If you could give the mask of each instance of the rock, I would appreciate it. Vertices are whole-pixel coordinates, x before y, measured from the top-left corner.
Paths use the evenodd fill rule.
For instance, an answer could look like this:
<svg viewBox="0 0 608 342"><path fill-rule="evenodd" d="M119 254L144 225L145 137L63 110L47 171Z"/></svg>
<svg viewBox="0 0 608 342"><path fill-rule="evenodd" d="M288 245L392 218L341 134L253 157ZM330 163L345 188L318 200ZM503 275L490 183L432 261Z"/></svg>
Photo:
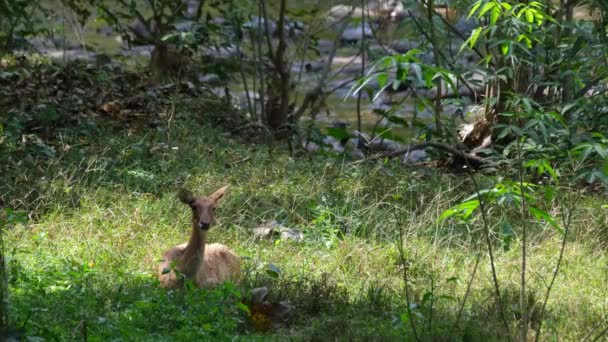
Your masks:
<svg viewBox="0 0 608 342"><path fill-rule="evenodd" d="M319 39L318 42L318 47L320 54L330 54L334 47L334 42L329 40L323 39Z"/></svg>
<svg viewBox="0 0 608 342"><path fill-rule="evenodd" d="M41 37L34 37L26 40L28 45L35 50L40 51L56 49L63 49L72 50L81 49L81 44L77 42L66 39L58 38L52 38L52 39Z"/></svg>
<svg viewBox="0 0 608 342"><path fill-rule="evenodd" d="M98 28L97 27L96 32L99 34L101 34L107 37L109 37L113 34L113 30L111 26L106 26Z"/></svg>
<svg viewBox="0 0 608 342"><path fill-rule="evenodd" d="M35 50L39 50L38 51L46 49L54 48L56 47L54 41L50 39L48 39L41 37L33 37L27 39L27 43Z"/></svg>
<svg viewBox="0 0 608 342"><path fill-rule="evenodd" d="M202 54L204 56L216 58L235 58L239 56L236 46L223 46L218 48L212 47L210 47L203 49Z"/></svg>
<svg viewBox="0 0 608 342"><path fill-rule="evenodd" d="M260 18L256 16L252 16L251 20L246 22L242 25L244 29L253 32L257 32L258 30L262 32L266 32L266 26L268 26L268 30L272 36L276 32L277 24L272 20L268 20L267 25L264 18Z"/></svg>
<svg viewBox="0 0 608 342"><path fill-rule="evenodd" d="M190 19L194 19L198 13L201 1L199 0L187 0L186 3L186 9L184 15L186 18Z"/></svg>
<svg viewBox="0 0 608 342"><path fill-rule="evenodd" d="M124 49L124 47L121 51L121 55L126 56L151 56L152 52L154 49L154 45L141 45L137 46L133 46L129 49Z"/></svg>
<svg viewBox="0 0 608 342"><path fill-rule="evenodd" d="M398 1L390 11L389 15L391 20L394 21L400 21L409 15L407 9L406 9L404 4L402 1Z"/></svg>
<svg viewBox="0 0 608 342"><path fill-rule="evenodd" d="M80 60L84 60L92 62L96 62L96 53L80 49L76 50L47 50L43 52L43 53L51 58L65 60L69 61Z"/></svg>
<svg viewBox="0 0 608 342"><path fill-rule="evenodd" d="M363 12L360 7L356 7L345 5L336 5L332 7L331 6L330 12L329 10L328 16L335 20L336 19L343 19L349 16L349 15L355 17L360 17Z"/></svg>
<svg viewBox="0 0 608 342"><path fill-rule="evenodd" d="M402 39L397 41L394 41L388 46L397 52L402 54L407 52L417 47L418 44L416 44L406 39Z"/></svg>
<svg viewBox="0 0 608 342"><path fill-rule="evenodd" d="M405 163L416 163L421 162L427 159L428 158L428 154L423 150L414 150L416 151L411 151L404 154L401 160Z"/></svg>
<svg viewBox="0 0 608 342"><path fill-rule="evenodd" d="M259 239L267 239L272 238L275 232L275 228L279 226L279 224L277 221L273 220L266 223L253 229L254 237L258 238Z"/></svg>
<svg viewBox="0 0 608 342"><path fill-rule="evenodd" d="M282 240L286 240L303 241L303 233L297 229L286 227L280 224L276 220L272 220L264 224L253 229L254 236L258 239L269 239L279 235Z"/></svg>
<svg viewBox="0 0 608 342"><path fill-rule="evenodd" d="M458 21L454 24L454 28L462 34L463 34L466 39L469 36L473 30L479 26L479 22L473 18L466 19L468 18L465 16L463 16L458 19Z"/></svg>
<svg viewBox="0 0 608 342"><path fill-rule="evenodd" d="M223 83L219 75L212 73L208 74L199 76L199 80L201 83L205 83L211 85L219 85Z"/></svg>
<svg viewBox="0 0 608 342"><path fill-rule="evenodd" d="M322 71L325 66L325 62L321 61L306 61L303 63L299 61L292 64L291 68L291 72L295 73L299 73L302 71L309 73Z"/></svg>
<svg viewBox="0 0 608 342"><path fill-rule="evenodd" d="M136 40L148 41L152 41L152 36L150 28L147 23L143 22L138 18L134 20L130 26L130 28L135 37Z"/></svg>
<svg viewBox="0 0 608 342"><path fill-rule="evenodd" d="M196 24L194 21L186 20L185 21L181 21L173 24L173 26L177 32L192 32L194 29Z"/></svg>
<svg viewBox="0 0 608 342"><path fill-rule="evenodd" d="M251 290L251 302L254 303L262 303L266 302L269 291L267 287L259 287L261 288L256 288Z"/></svg>
<svg viewBox="0 0 608 342"><path fill-rule="evenodd" d="M341 42L346 43L357 43L364 38L368 39L373 38L373 31L371 26L367 23L363 24L365 25L351 26L347 27L343 32L341 36Z"/></svg>
<svg viewBox="0 0 608 342"><path fill-rule="evenodd" d="M296 229L284 227L280 227L280 235L282 240L291 240L299 242L303 240L304 237L302 232Z"/></svg>

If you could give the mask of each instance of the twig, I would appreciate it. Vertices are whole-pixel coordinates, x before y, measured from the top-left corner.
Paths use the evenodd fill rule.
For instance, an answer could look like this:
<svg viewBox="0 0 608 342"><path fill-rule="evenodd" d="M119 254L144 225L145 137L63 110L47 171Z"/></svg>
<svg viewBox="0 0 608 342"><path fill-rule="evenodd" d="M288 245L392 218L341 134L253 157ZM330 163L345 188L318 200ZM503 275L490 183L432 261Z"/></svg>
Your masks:
<svg viewBox="0 0 608 342"><path fill-rule="evenodd" d="M537 327L535 337L535 341L538 342L540 337L543 320L544 315L549 297L560 269L565 249L567 239L570 228L572 217L573 207L567 209L567 214L562 215L562 223L564 226L564 237L563 235L560 251L554 272L553 273L552 278L546 292L541 309L540 314L541 319L540 320ZM576 201L569 201L571 205ZM562 206L562 213L565 209Z"/></svg>
<svg viewBox="0 0 608 342"><path fill-rule="evenodd" d="M403 248L403 242L404 238L403 229L399 215L395 212L396 219L399 226L399 238L398 245L400 261L402 265L403 271L404 288L406 299L406 308L408 316L408 320L412 329L414 335L414 339L417 341L419 340L417 331L416 326L413 320L408 284L409 280L408 273L408 267Z"/></svg>
<svg viewBox="0 0 608 342"><path fill-rule="evenodd" d="M523 180L524 175L523 162L521 154L521 139L518 139L517 142L519 183L520 187L521 201L522 234L521 282L520 295L520 309L522 313L520 336L520 340L524 342L527 341L528 321L528 314L529 316L526 300L526 280L527 246L527 233L526 210L526 199L524 191Z"/></svg>

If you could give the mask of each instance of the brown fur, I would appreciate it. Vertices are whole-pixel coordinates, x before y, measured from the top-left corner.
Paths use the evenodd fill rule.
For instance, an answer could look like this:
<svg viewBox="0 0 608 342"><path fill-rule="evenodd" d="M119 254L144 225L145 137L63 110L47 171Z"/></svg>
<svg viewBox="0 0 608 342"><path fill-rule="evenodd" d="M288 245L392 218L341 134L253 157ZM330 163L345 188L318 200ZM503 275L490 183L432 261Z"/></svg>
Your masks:
<svg viewBox="0 0 608 342"><path fill-rule="evenodd" d="M224 194L227 186L218 190L209 197L195 197L188 191L181 191L179 197L182 202L192 207L192 231L189 241L174 247L166 251L163 256L163 260L158 269L159 279L163 287L174 288L183 286L183 279L175 271L192 280L197 287L212 287L228 280L236 281L241 277L240 258L226 246L218 243L206 245L208 230L215 221L214 212L216 206Z"/></svg>

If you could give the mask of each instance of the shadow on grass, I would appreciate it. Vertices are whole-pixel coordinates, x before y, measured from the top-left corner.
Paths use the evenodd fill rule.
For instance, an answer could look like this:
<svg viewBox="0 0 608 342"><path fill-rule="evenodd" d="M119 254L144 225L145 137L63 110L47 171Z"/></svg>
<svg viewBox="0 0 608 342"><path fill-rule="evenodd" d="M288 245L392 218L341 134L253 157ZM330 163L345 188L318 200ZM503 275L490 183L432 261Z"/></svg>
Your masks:
<svg viewBox="0 0 608 342"><path fill-rule="evenodd" d="M412 306L413 316L408 316L404 298L401 294L374 284L364 285L358 293L350 293L327 274L319 277L275 278L263 275L247 278L240 286L228 283L211 290L190 289L171 291L160 288L156 280L149 275L128 273L117 270L112 274L104 274L92 267L66 261L35 265L23 264L13 258L11 262L11 320L14 326L25 325L26 336L60 341L69 340L113 340L117 338L127 340L260 339L314 341L413 340L414 336L409 320L414 320L419 340L465 340L469 341L498 340L505 337L497 334L498 322L463 317L458 327L454 330L455 312L450 306L436 305L431 311L428 305ZM268 331L258 332L240 301L256 286L267 286L270 290L270 301L288 300L293 307L292 312Z"/></svg>

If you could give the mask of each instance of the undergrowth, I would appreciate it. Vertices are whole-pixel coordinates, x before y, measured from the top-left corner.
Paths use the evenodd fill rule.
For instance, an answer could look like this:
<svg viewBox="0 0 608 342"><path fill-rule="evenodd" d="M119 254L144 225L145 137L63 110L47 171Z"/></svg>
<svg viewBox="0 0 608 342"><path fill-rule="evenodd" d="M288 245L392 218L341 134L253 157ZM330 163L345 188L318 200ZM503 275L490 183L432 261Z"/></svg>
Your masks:
<svg viewBox="0 0 608 342"><path fill-rule="evenodd" d="M172 121L136 129L123 128L92 117L83 125L58 127L51 139L29 140L24 144L3 144L0 192L5 249L8 255L11 325L24 327L27 336L55 340L87 339L92 340L186 340L211 338L219 340L501 340L506 338L494 296L479 217L466 222L438 221L441 214L475 192L468 178L426 168L405 166L395 161L353 165L346 159L313 156L307 159L294 159L282 145L246 143L207 125L204 114L191 118L196 106L165 98L173 110ZM606 254L606 199L564 187L562 196L574 191L580 195L561 270L543 318L538 311L559 252L561 234L540 224L530 228L528 302L531 330L542 318L544 338L562 340L594 338L604 329L608 271ZM226 284L213 290L168 291L160 288L154 271L163 251L188 239L190 212L175 197L176 188L183 185L202 195L228 183L231 188L217 214L218 223L210 232L210 242L222 242L241 255L246 276L240 284ZM519 239L515 235L506 246L502 222L509 213L494 208L489 217L505 313L511 329L518 327ZM271 302L287 301L293 308L289 315L266 331L260 331L242 302L248 298L251 288L268 287ZM259 241L252 228L272 220L303 232L302 242L275 237ZM559 206L560 195L543 205L553 211ZM403 258L396 242L401 234L404 238ZM491 182L493 175L479 176L482 184ZM405 293L403 271L407 270L408 299ZM16 142L25 131L6 138ZM478 260L476 276L470 280Z"/></svg>

